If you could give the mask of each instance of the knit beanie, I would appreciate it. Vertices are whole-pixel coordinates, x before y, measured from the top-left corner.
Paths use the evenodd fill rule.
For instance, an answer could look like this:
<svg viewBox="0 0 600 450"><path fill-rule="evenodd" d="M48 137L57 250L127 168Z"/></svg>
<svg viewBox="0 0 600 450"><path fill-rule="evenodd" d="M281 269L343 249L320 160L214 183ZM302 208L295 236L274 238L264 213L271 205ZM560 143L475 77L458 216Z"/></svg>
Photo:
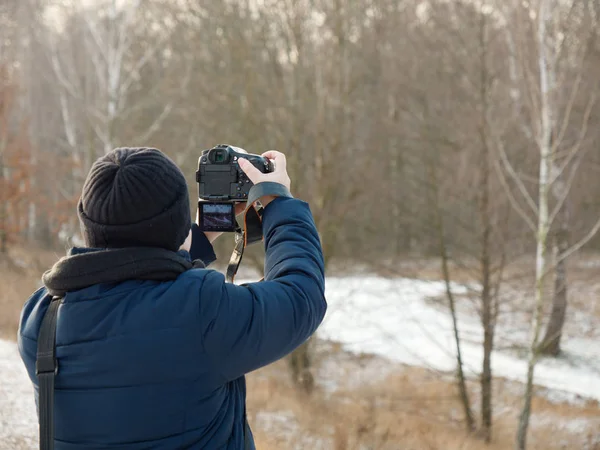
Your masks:
<svg viewBox="0 0 600 450"><path fill-rule="evenodd" d="M139 246L164 248L176 252L185 240L191 227L191 220L188 190L184 175L174 162L156 148L118 148L99 159L94 163L86 179L78 206L78 213L85 242L87 246L95 248L115 248Z"/></svg>

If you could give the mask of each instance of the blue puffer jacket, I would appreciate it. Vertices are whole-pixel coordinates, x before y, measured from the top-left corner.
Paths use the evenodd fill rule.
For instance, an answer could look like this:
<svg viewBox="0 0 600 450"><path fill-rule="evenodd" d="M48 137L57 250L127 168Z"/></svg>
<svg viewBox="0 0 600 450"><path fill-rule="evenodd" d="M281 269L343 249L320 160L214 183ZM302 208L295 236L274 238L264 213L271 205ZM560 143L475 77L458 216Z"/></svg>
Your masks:
<svg viewBox="0 0 600 450"><path fill-rule="evenodd" d="M266 207L263 218L266 256L264 282L240 286L226 283L222 274L208 269L191 269L172 282L128 281L116 284L101 284L68 293L59 309L57 329L57 352L59 371L56 380L55 415L55 450L106 449L243 449L245 428L253 448L252 437L245 420L245 374L282 358L308 339L321 322L327 309L324 294L324 265L319 238L308 205L298 199L278 198ZM20 352L38 396L35 369L38 330L50 299L42 288L28 300L22 313L18 341ZM211 259L212 248L201 232L201 237L193 239L192 257L204 254L204 259Z"/></svg>

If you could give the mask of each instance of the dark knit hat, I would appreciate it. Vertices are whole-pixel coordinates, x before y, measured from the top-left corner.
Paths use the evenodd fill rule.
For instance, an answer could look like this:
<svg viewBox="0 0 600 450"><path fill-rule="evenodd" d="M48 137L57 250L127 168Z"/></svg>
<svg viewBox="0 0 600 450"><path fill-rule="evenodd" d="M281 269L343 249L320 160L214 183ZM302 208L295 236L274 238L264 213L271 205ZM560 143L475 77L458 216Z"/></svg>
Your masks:
<svg viewBox="0 0 600 450"><path fill-rule="evenodd" d="M78 213L84 238L87 246L95 248L114 248L138 246L158 247L177 251L185 240L191 227L191 220L188 190L184 175L174 162L156 148L118 148L99 159L94 163L85 182L81 198L78 205Z"/></svg>

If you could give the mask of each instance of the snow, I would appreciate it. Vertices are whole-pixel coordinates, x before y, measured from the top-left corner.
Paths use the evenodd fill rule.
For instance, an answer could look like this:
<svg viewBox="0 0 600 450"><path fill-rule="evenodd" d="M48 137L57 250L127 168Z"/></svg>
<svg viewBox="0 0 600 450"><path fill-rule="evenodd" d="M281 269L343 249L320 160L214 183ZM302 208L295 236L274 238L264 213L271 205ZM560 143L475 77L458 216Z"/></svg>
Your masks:
<svg viewBox="0 0 600 450"><path fill-rule="evenodd" d="M309 448L316 450L324 450L332 448L332 443L330 439L317 438L311 435L302 429L292 411L279 411L275 412L265 411L259 411L252 420L254 427L261 430L271 438L279 436L285 440L287 445L286 448L289 448L289 441L293 442L293 447L289 450L300 450Z"/></svg>
<svg viewBox="0 0 600 450"><path fill-rule="evenodd" d="M8 341L0 340L0 443L9 446L4 448L35 448L37 433L36 412L32 386L19 356L16 344Z"/></svg>
<svg viewBox="0 0 600 450"><path fill-rule="evenodd" d="M445 291L444 283L407 279L386 279L379 277L338 277L327 279L326 291L329 307L326 318L319 331L320 337L341 342L347 350L357 353L371 353L383 356L398 362L451 372L456 368L455 349L451 319L447 311L435 307L424 300L442 295ZM564 348L568 357L561 359L544 359L538 363L535 373L535 384L569 394L600 400L600 348L593 339L573 338L565 341ZM463 359L468 373L478 376L482 361L482 329L477 317L461 314L459 318L459 326L462 343ZM504 350L493 352L492 363L494 376L524 383L526 376L526 363L524 356ZM507 342L514 343L514 336L526 336L525 329L521 334L511 326L509 332L498 329L497 344L505 349ZM452 285L454 294L465 294L468 288L458 285Z"/></svg>
<svg viewBox="0 0 600 450"><path fill-rule="evenodd" d="M375 276L331 277L327 279L326 291L329 307L325 320L319 331L319 337L341 343L345 349L358 354L375 354L397 363L415 365L450 372L455 369L454 343L451 320L446 309L429 300L444 295L445 287L442 282L432 282L410 279L387 279ZM10 443L10 448L33 448L37 431L35 407L32 388L14 342L0 340L0 442ZM572 400L582 397L600 400L600 348L594 338L570 337L563 342L567 357L551 360L541 360L536 369L535 383L549 390L548 397ZM526 368L525 357L510 349L527 335L525 325L507 323L498 330L497 343L499 350L494 352L492 361L494 376L524 383ZM458 315L463 348L463 356L468 375L477 376L482 360L481 342L482 338L481 328L476 315L463 311ZM470 288L460 285L451 285L455 295L467 294ZM262 415L260 421L273 424L273 418ZM287 420L289 426L293 426L293 421Z"/></svg>

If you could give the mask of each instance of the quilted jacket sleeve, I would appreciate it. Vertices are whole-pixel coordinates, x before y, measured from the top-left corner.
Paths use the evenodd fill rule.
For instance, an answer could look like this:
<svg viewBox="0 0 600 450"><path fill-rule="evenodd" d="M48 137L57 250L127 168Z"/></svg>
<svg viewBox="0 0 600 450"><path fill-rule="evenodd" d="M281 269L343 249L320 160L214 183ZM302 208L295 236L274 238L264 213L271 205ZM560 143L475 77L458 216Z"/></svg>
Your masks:
<svg viewBox="0 0 600 450"><path fill-rule="evenodd" d="M201 306L200 310L204 331L203 342L206 353L210 356L217 369L228 381L282 358L307 340L315 331L323 319L326 311L324 265L322 250L318 233L308 204L297 199L279 198L270 203L265 210L263 218L263 229L266 255L265 266L265 281L239 286L226 283L222 274L211 271L205 278L200 296Z"/></svg>
<svg viewBox="0 0 600 450"><path fill-rule="evenodd" d="M189 252L192 260L201 260L207 267L215 261L216 261L216 256L212 245L204 233L200 229L198 225L194 223L191 228L192 234L192 238L191 247Z"/></svg>

